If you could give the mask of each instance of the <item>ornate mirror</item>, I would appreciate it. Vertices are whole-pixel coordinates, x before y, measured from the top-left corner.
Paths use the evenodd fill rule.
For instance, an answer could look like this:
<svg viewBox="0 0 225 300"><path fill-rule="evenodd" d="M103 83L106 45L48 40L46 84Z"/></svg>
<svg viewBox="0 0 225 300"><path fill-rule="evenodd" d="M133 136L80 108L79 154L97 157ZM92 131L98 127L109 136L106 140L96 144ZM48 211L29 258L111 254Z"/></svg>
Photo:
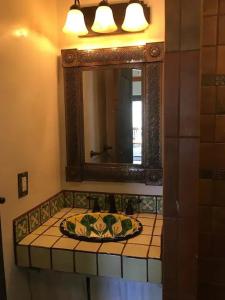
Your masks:
<svg viewBox="0 0 225 300"><path fill-rule="evenodd" d="M86 180L130 182L141 182L153 185L162 185L161 138L160 130L161 126L161 91L163 46L162 42L142 46L111 49L100 49L87 51L74 49L62 50L62 57L64 72L64 80L66 120L67 161L66 176L68 181L81 181Z"/></svg>

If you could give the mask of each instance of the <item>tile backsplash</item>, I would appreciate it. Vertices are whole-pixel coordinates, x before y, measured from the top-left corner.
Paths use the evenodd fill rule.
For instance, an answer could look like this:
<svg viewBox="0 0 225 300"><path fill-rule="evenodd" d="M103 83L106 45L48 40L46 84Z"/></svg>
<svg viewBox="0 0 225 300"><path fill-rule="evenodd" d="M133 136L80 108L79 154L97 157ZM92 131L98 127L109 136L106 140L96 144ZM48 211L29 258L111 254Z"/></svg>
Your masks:
<svg viewBox="0 0 225 300"><path fill-rule="evenodd" d="M108 193L87 192L75 191L71 191L65 190L55 195L29 211L15 219L13 223L14 225L14 238L16 242L20 241L30 233L31 233L38 227L46 222L64 207L71 207L84 209L91 209L93 206L93 197L98 198L99 205L102 210L106 210L109 208L108 197ZM116 207L118 210L125 211L127 203L131 199L133 206L134 212L143 213L154 213L163 214L163 196L148 195L126 194L119 194L115 193L115 197Z"/></svg>

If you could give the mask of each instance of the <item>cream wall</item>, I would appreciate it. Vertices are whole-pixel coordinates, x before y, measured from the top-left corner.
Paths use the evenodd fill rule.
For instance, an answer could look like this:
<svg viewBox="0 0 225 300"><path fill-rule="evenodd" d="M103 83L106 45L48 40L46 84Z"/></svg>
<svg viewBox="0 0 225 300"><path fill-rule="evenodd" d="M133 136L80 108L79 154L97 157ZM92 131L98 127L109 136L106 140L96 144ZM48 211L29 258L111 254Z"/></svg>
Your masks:
<svg viewBox="0 0 225 300"><path fill-rule="evenodd" d="M143 33L120 35L106 36L94 38L78 38L65 35L62 31L63 26L67 12L72 3L72 0L66 0L64 1L58 0L58 5L59 45L61 49L70 48L87 49L91 49L105 47L114 47L136 45L140 45L149 42L153 42L164 41L164 27L165 25L164 0L146 0L145 3L150 5L151 9L151 26ZM71 189L96 191L125 193L158 194L162 194L162 187L147 186L143 184L113 183L93 182L69 183L65 181L66 152L65 147L65 134L64 127L65 129L64 110L63 86L62 73L62 69L60 66L59 73L60 74L59 81L59 97L61 116L60 124L61 132L61 147L62 159L61 163L62 185L64 189ZM80 1L81 5L88 6L98 4L99 1L88 0L84 1ZM127 2L129 1L121 1L111 0L110 3Z"/></svg>
<svg viewBox="0 0 225 300"><path fill-rule="evenodd" d="M57 96L57 56L58 52L57 23L57 11L56 0L40 0L36 1L26 0L19 1L0 1L0 18L1 22L0 29L0 195L6 197L6 204L1 207L1 212L3 239L5 268L9 300L23 300L30 299L27 276L25 272L16 268L14 263L13 248L12 220L19 215L56 193L60 190L59 151L58 107ZM18 200L17 191L17 172L29 171L29 196Z"/></svg>

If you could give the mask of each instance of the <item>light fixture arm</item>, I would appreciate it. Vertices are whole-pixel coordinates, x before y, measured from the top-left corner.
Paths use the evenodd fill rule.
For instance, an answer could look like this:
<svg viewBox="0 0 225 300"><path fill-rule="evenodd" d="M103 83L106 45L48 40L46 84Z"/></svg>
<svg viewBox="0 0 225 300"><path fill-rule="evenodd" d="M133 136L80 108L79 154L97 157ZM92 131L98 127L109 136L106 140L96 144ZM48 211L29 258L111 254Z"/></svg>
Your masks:
<svg viewBox="0 0 225 300"><path fill-rule="evenodd" d="M98 6L109 6L108 0L102 0L99 4Z"/></svg>
<svg viewBox="0 0 225 300"><path fill-rule="evenodd" d="M70 8L70 10L73 9L80 9L80 0L75 0L74 3Z"/></svg>

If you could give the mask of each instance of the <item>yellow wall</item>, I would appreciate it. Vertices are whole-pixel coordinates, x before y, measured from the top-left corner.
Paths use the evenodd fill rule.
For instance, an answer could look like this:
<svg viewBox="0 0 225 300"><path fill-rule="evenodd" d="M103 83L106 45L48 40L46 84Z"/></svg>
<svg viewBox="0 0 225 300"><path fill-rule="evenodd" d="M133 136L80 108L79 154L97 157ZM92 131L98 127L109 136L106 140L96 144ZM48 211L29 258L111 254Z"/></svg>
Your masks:
<svg viewBox="0 0 225 300"><path fill-rule="evenodd" d="M149 42L164 41L165 24L164 9L164 0L146 0L145 3L150 5L151 9L151 26L143 33L99 37L93 38L78 38L65 35L62 31L63 26L68 9L71 5L71 0L59 1L58 0L58 5L59 44L61 49L66 48L72 48L85 49L107 47L138 45ZM66 152L65 147L65 135L64 107L63 90L62 69L60 66L59 94L60 102L60 109L62 118L60 122L61 126L61 142L62 159L61 164L62 184L63 188L68 189L87 190L96 191L111 192L151 194L162 194L162 187L151 187L144 184L114 183L93 182L69 183L65 181ZM88 1L81 1L81 4L85 4L85 6L94 5L100 2L98 1L86 0ZM129 1L121 1L111 0L110 3L125 2Z"/></svg>
<svg viewBox="0 0 225 300"><path fill-rule="evenodd" d="M57 37L57 11L56 0L40 0L36 1L22 0L20 1L0 1L0 59L1 63L0 70L0 195L6 197L7 203L0 208L1 212L5 266L8 291L8 299L14 300L19 299L28 300L27 278L25 273L15 267L13 253L12 219L43 201L60 190L59 149L58 109L57 94L57 56L58 52ZM30 191L28 196L19 200L17 194L17 172L29 171Z"/></svg>

